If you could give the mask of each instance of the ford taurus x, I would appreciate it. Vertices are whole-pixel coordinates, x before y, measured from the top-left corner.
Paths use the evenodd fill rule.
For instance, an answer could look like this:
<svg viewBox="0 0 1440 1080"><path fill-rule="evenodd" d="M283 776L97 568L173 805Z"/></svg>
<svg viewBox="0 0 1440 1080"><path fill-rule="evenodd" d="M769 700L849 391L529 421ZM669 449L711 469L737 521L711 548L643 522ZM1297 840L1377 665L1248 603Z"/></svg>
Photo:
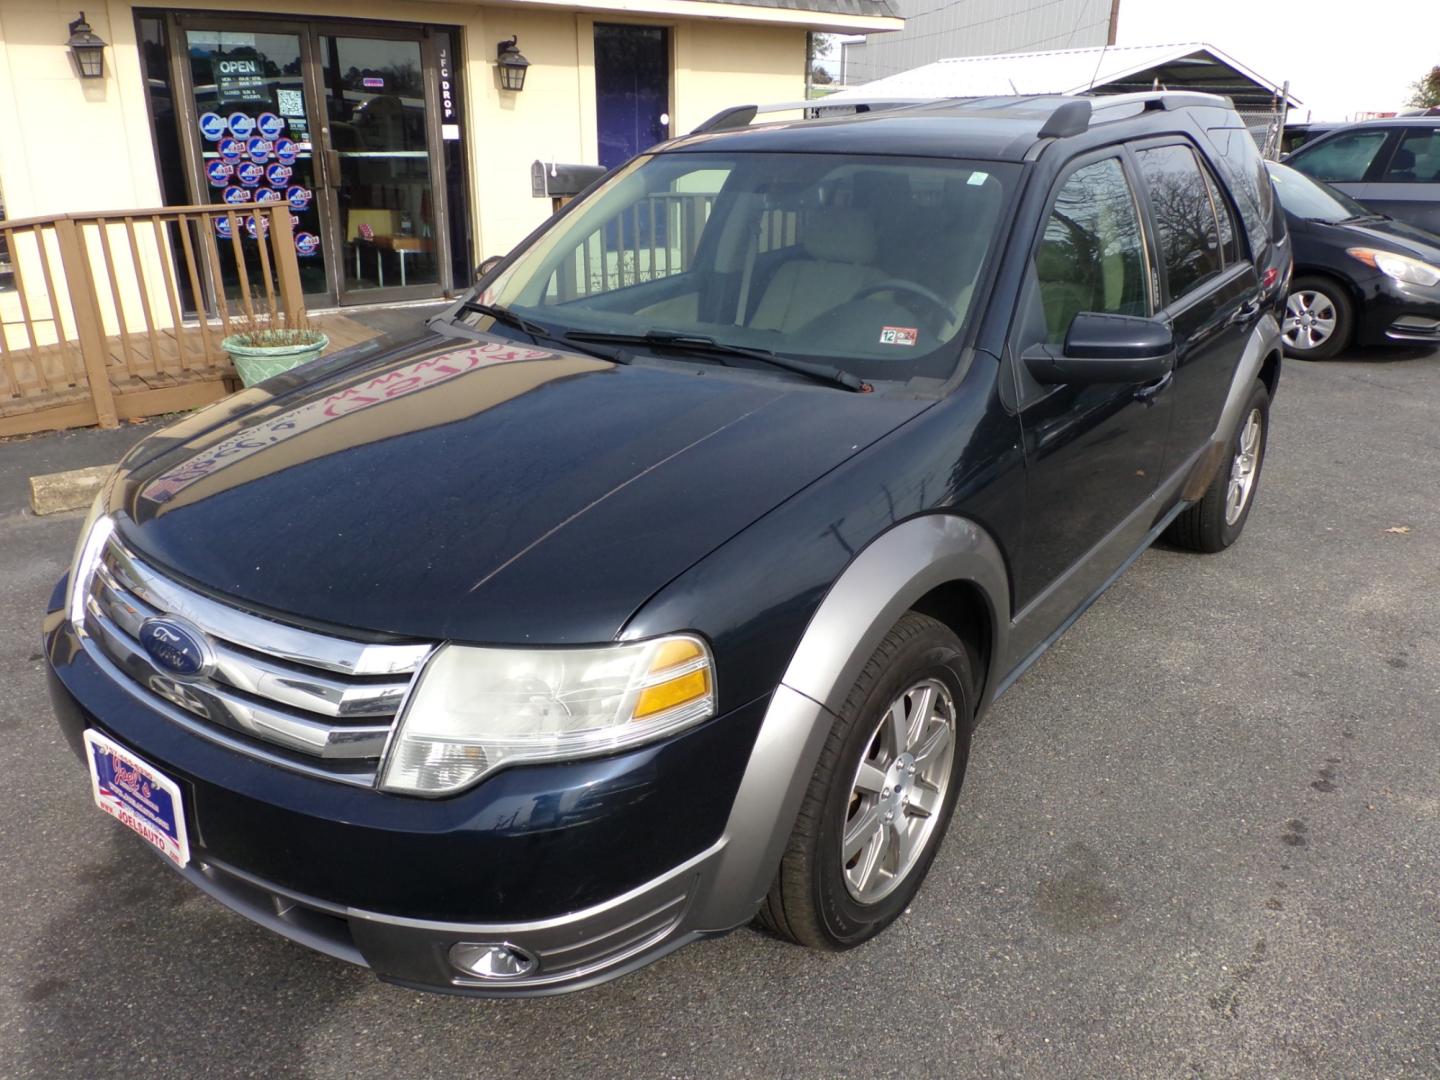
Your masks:
<svg viewBox="0 0 1440 1080"><path fill-rule="evenodd" d="M801 945L843 950L875 936L911 903L955 814L975 723L1000 693L1156 538L1214 553L1237 541L1255 504L1280 361L1289 243L1254 141L1221 98L1154 94L1106 99L1018 98L942 102L798 122L753 124L755 109L733 110L619 168L530 237L420 337L390 349L336 355L194 413L134 448L96 502L44 626L56 711L102 809L130 827L198 888L277 933L407 986L476 994L534 994L587 986L751 921Z"/></svg>

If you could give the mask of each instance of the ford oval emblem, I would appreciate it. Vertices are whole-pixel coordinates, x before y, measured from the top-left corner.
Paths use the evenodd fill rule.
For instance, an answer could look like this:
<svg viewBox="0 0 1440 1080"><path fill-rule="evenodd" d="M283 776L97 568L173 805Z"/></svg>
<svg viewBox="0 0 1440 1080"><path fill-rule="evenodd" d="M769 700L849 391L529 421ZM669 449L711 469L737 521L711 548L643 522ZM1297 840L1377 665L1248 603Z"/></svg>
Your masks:
<svg viewBox="0 0 1440 1080"><path fill-rule="evenodd" d="M162 616L147 619L141 624L138 635L141 646L158 667L165 672L181 678L196 678L207 674L213 664L213 657L206 638L201 631L174 617Z"/></svg>

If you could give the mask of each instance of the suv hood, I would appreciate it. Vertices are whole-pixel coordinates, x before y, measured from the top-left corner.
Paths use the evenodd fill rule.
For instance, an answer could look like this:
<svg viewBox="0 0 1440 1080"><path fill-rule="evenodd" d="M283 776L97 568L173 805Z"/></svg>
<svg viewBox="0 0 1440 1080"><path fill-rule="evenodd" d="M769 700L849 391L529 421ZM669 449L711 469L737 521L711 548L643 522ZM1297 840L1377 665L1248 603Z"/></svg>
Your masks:
<svg viewBox="0 0 1440 1080"><path fill-rule="evenodd" d="M624 365L502 341L430 337L397 353L276 380L195 416L145 441L125 461L111 500L121 538L152 562L216 595L281 616L388 634L497 643L560 643L611 641L634 610L659 588L787 497L927 407L930 401L855 394L762 374L706 368Z"/></svg>

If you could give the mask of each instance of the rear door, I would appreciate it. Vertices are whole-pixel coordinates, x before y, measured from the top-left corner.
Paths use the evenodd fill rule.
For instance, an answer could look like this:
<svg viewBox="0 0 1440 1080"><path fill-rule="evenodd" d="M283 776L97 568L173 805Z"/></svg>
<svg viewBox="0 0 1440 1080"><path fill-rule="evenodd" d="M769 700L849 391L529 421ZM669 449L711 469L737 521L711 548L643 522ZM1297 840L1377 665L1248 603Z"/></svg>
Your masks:
<svg viewBox="0 0 1440 1080"><path fill-rule="evenodd" d="M1133 151L1143 183L1158 250L1165 318L1172 324L1176 343L1175 400L1162 476L1167 477L1186 467L1211 440L1250 332L1261 317L1260 287L1234 207L1193 144L1181 138L1135 144Z"/></svg>
<svg viewBox="0 0 1440 1080"><path fill-rule="evenodd" d="M1375 182L1364 185L1370 191L1364 200L1367 207L1427 230L1440 234L1440 125L1404 128Z"/></svg>

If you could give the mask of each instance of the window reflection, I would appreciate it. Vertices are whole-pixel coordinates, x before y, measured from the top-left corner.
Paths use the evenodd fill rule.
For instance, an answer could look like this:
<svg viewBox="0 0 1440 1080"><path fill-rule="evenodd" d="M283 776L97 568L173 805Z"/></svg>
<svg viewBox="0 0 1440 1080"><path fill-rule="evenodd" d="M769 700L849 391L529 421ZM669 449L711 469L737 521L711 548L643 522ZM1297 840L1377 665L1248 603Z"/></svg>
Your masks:
<svg viewBox="0 0 1440 1080"><path fill-rule="evenodd" d="M1049 343L1060 345L1075 314L1086 311L1144 316L1150 313L1142 233L1134 195L1118 159L1110 158L1080 168L1063 184L1046 225L1036 263Z"/></svg>
<svg viewBox="0 0 1440 1080"><path fill-rule="evenodd" d="M1149 193L1162 257L1166 267L1170 298L1179 298L1219 272L1223 265L1215 212L1193 151L1184 146L1174 145L1139 151L1137 155Z"/></svg>

